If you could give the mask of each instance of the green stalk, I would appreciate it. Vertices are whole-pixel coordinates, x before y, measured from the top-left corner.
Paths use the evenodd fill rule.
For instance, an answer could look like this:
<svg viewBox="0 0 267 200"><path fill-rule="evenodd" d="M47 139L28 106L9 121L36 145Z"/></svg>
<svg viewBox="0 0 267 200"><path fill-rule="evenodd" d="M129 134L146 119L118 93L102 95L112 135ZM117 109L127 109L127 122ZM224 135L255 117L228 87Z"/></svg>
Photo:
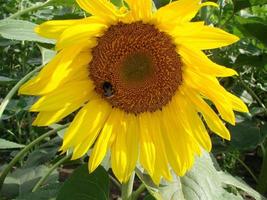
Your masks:
<svg viewBox="0 0 267 200"><path fill-rule="evenodd" d="M109 177L112 183L119 189L121 189L121 185L113 176L109 174Z"/></svg>
<svg viewBox="0 0 267 200"><path fill-rule="evenodd" d="M258 179L257 178L252 171L240 158L236 158L240 164L244 167L254 180L257 184L258 183Z"/></svg>
<svg viewBox="0 0 267 200"><path fill-rule="evenodd" d="M38 71L43 67L37 67L26 75L14 86L3 100L0 107L0 120L2 116L5 109L9 102L12 98L17 92L18 90L22 85L23 84Z"/></svg>
<svg viewBox="0 0 267 200"><path fill-rule="evenodd" d="M239 79L238 77L239 81L242 85L247 91L251 96L253 96L258 103L264 110L264 111L267 115L267 109L263 102L261 100L253 90L242 80L243 79L239 77Z"/></svg>
<svg viewBox="0 0 267 200"><path fill-rule="evenodd" d="M127 183L123 183L121 189L121 199L124 200L131 200L132 193L133 189L134 180L135 176L135 172L134 171L132 175Z"/></svg>
<svg viewBox="0 0 267 200"><path fill-rule="evenodd" d="M260 173L259 175L257 189L261 194L263 194L267 192L267 141L264 146L262 143L263 159L263 160Z"/></svg>
<svg viewBox="0 0 267 200"><path fill-rule="evenodd" d="M20 16L30 12L32 12L44 7L48 6L56 0L47 0L47 1L43 3L39 3L25 9L19 11L13 14L6 18L7 19L14 19L20 17Z"/></svg>
<svg viewBox="0 0 267 200"><path fill-rule="evenodd" d="M71 158L71 154L70 154L66 156L61 159L52 166L46 174L46 175L41 178L34 187L32 191L33 192L34 192L40 188L51 174L55 169L63 163Z"/></svg>
<svg viewBox="0 0 267 200"><path fill-rule="evenodd" d="M13 166L27 154L33 147L44 139L56 133L56 132L61 130L67 127L70 124L65 124L67 125L63 125L53 130L49 131L46 133L40 136L29 144L16 155L2 172L0 175L0 191L1 191L4 181L9 172L12 170Z"/></svg>
<svg viewBox="0 0 267 200"><path fill-rule="evenodd" d="M131 199L132 200L137 200L140 195L144 190L145 192L146 187L144 183L143 182L135 192L133 192Z"/></svg>

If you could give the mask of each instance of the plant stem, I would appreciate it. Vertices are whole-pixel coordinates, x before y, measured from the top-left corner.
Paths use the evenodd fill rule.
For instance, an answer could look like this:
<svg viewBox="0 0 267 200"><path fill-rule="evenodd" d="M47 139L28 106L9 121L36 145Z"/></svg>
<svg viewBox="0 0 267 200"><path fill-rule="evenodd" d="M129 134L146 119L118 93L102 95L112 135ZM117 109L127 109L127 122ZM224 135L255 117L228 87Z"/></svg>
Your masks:
<svg viewBox="0 0 267 200"><path fill-rule="evenodd" d="M71 155L72 154L70 154L66 156L61 159L52 166L46 174L46 175L41 178L37 183L32 190L32 192L34 192L40 188L44 183L53 171L60 165L66 161L70 159Z"/></svg>
<svg viewBox="0 0 267 200"><path fill-rule="evenodd" d="M7 19L14 19L19 17L24 14L34 11L47 6L49 5L54 1L56 0L47 0L47 1L43 3L39 3L25 9L19 11L13 14L6 18Z"/></svg>
<svg viewBox="0 0 267 200"><path fill-rule="evenodd" d="M262 149L263 151L263 160L260 173L259 175L259 179L257 187L257 190L262 194L266 193L267 191L267 142L266 142L264 147L264 144Z"/></svg>
<svg viewBox="0 0 267 200"><path fill-rule="evenodd" d="M67 127L70 124L65 124L67 125L63 125L53 130L49 131L46 133L40 136L29 144L16 155L10 162L0 175L0 191L1 191L4 181L6 177L16 163L24 157L27 152L29 152L29 150L44 139L56 133L56 132L61 130Z"/></svg>
<svg viewBox="0 0 267 200"><path fill-rule="evenodd" d="M220 10L220 15L219 18L220 16L219 25L220 28L224 28L224 26L228 24L232 19L233 21L233 19L235 15L235 6L233 3L233 11L230 17L222 24L221 23L221 19L222 11L221 13L222 10ZM220 4L220 9L221 9L221 5Z"/></svg>
<svg viewBox="0 0 267 200"><path fill-rule="evenodd" d="M109 177L110 179L117 188L120 189L121 188L121 184L111 175L109 173Z"/></svg>
<svg viewBox="0 0 267 200"><path fill-rule="evenodd" d="M30 77L42 68L43 67L37 67L26 75L14 86L3 100L0 107L0 120L6 107L11 99L16 93L22 84L26 82Z"/></svg>
<svg viewBox="0 0 267 200"><path fill-rule="evenodd" d="M137 200L140 195L146 188L145 184L143 182L135 192L133 192L131 200Z"/></svg>
<svg viewBox="0 0 267 200"><path fill-rule="evenodd" d="M249 94L253 96L261 107L264 109L266 114L267 114L267 109L263 102L261 100L253 90L242 80L243 79L239 77L239 79L238 77L240 83L242 84Z"/></svg>
<svg viewBox="0 0 267 200"><path fill-rule="evenodd" d="M135 172L134 171L130 178L128 182L127 183L123 183L121 189L121 199L124 200L130 200L131 198L132 193L133 189L134 180L135 176Z"/></svg>
<svg viewBox="0 0 267 200"><path fill-rule="evenodd" d="M258 179L257 178L252 171L241 159L237 157L236 159L238 160L240 164L244 167L254 180L257 184L258 183Z"/></svg>

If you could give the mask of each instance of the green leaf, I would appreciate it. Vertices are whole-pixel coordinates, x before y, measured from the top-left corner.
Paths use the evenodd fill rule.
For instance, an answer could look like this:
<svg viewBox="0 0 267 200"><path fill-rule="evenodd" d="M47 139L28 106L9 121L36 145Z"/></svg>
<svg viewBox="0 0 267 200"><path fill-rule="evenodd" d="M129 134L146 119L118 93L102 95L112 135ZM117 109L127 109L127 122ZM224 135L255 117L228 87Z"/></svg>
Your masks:
<svg viewBox="0 0 267 200"><path fill-rule="evenodd" d="M144 200L156 200L153 196L149 194L150 195L146 195L144 198Z"/></svg>
<svg viewBox="0 0 267 200"><path fill-rule="evenodd" d="M144 169L143 169L139 164L135 170L136 174L141 181L145 184L146 188L153 197L158 200L160 199L161 200L162 198L160 192L159 194L159 189L153 182L149 175L145 173Z"/></svg>
<svg viewBox="0 0 267 200"><path fill-rule="evenodd" d="M56 200L56 195L57 197L58 192L62 185L59 183L55 183L57 184L52 184L45 186L33 193L28 193L24 195L22 195L16 198L15 200Z"/></svg>
<svg viewBox="0 0 267 200"><path fill-rule="evenodd" d="M267 54L253 55L240 54L237 58L235 62L235 65L238 66L254 66L259 68L262 69L267 65Z"/></svg>
<svg viewBox="0 0 267 200"><path fill-rule="evenodd" d="M0 47L6 47L11 45L15 45L19 43L19 41L12 41L5 38L0 37Z"/></svg>
<svg viewBox="0 0 267 200"><path fill-rule="evenodd" d="M57 131L57 135L62 139L64 138L64 135L68 128L65 128L59 131ZM50 128L55 129L56 129L62 126L63 125L57 124L53 124L49 126Z"/></svg>
<svg viewBox="0 0 267 200"><path fill-rule="evenodd" d="M56 155L58 152L58 147L61 143L61 139L58 137L56 137L41 145L36 149L29 154L26 161L25 162L24 167L30 168L32 167L41 165L46 163L54 159L55 159Z"/></svg>
<svg viewBox="0 0 267 200"><path fill-rule="evenodd" d="M123 0L111 0L111 2L119 8L119 7L124 6L122 4Z"/></svg>
<svg viewBox="0 0 267 200"><path fill-rule="evenodd" d="M267 124L262 124L255 121L249 120L242 121L244 122L239 123L235 126L229 126L229 130L230 130L232 137L230 144L233 147L240 150L251 150L255 148L259 144L263 142L267 135Z"/></svg>
<svg viewBox="0 0 267 200"><path fill-rule="evenodd" d="M17 169L9 175L7 177L5 180L2 191L2 195L10 199L13 199L14 197L26 195L30 193L35 185L40 179L43 176L49 171L49 167L42 165L38 166L37 166L29 168L25 168ZM58 179L58 173L59 172L55 171L49 176L49 178L46 183L48 184L55 183Z"/></svg>
<svg viewBox="0 0 267 200"><path fill-rule="evenodd" d="M219 172L221 180L225 183L224 184L230 185L244 191L248 194L256 199L265 200L267 199L263 197L259 194L259 193L247 185L244 181L237 177L237 178L234 177L229 174L223 172Z"/></svg>
<svg viewBox="0 0 267 200"><path fill-rule="evenodd" d="M103 167L98 167L93 173L89 174L87 164L85 164L80 167L74 171L74 172L70 177L64 184L58 195L57 200L91 200L95 199L100 200L109 200L109 178L107 173L104 169Z"/></svg>
<svg viewBox="0 0 267 200"><path fill-rule="evenodd" d="M28 41L32 41L44 43L50 43L52 44L56 42L53 40L44 38L39 36L34 32L34 28L36 27L36 24L32 23L27 21L10 19L5 19L7 20L1 20L0 23L0 35L5 38L10 39L19 40L24 41L24 40Z"/></svg>
<svg viewBox="0 0 267 200"><path fill-rule="evenodd" d="M171 200L175 199L188 200L229 200L227 199L236 200L243 200L243 198L236 188L242 190L253 197L257 200L264 199L260 194L248 186L248 185L226 173L223 172L218 169L218 164L208 153L204 152L202 156L196 158L193 168L182 177L178 177L173 172L173 181L169 182L162 180L159 187L151 184L151 180L145 175L140 175L139 171L137 170L138 177L144 182L147 187L148 191L157 199Z"/></svg>
<svg viewBox="0 0 267 200"><path fill-rule="evenodd" d="M159 8L163 6L164 6L170 2L170 0L154 0L156 7Z"/></svg>
<svg viewBox="0 0 267 200"><path fill-rule="evenodd" d="M267 0L233 0L234 5L234 9L236 13L237 12L243 9L248 8L253 6L257 6L257 5L261 6L265 4L267 4Z"/></svg>
<svg viewBox="0 0 267 200"><path fill-rule="evenodd" d="M40 49L42 56L42 65L44 65L48 63L56 54L56 51L51 50L46 48L40 47Z"/></svg>
<svg viewBox="0 0 267 200"><path fill-rule="evenodd" d="M238 16L236 16L235 19L236 22L239 23L239 27L238 27L245 37L251 37L255 38L260 41L266 46L267 46L267 36L266 38L267 32L267 22L262 19L263 18L254 17L246 18Z"/></svg>
<svg viewBox="0 0 267 200"><path fill-rule="evenodd" d="M185 200L185 198L182 189L182 185L180 180L172 171L173 178L173 182L169 182L162 180L162 182L159 188L159 192L164 200L170 200L174 199Z"/></svg>
<svg viewBox="0 0 267 200"><path fill-rule="evenodd" d="M16 80L3 76L0 76L0 84L7 83L8 82L12 82Z"/></svg>
<svg viewBox="0 0 267 200"><path fill-rule="evenodd" d="M51 3L51 4L55 5L64 6L66 7L67 6L71 7L75 5L76 7L77 3L76 5L76 0L56 0Z"/></svg>
<svg viewBox="0 0 267 200"><path fill-rule="evenodd" d="M185 176L180 178L182 186L182 189L185 199L200 200L214 200L212 199L220 200L224 200L228 199L235 200L242 200L243 198L238 194L236 195L227 191L226 186L221 179L221 178L213 164L212 160L208 153L204 153L201 157L197 158L193 167Z"/></svg>
<svg viewBox="0 0 267 200"><path fill-rule="evenodd" d="M25 145L18 144L7 140L3 139L0 138L0 149L10 149L23 148Z"/></svg>

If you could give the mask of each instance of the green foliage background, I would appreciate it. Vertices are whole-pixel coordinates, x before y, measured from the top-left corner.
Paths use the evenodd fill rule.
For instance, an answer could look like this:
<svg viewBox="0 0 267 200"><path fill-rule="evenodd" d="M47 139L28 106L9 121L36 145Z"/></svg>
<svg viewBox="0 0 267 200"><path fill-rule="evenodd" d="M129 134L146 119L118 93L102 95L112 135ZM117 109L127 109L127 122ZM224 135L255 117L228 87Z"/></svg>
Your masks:
<svg viewBox="0 0 267 200"><path fill-rule="evenodd" d="M238 176L253 188L259 191L262 195L266 195L267 189L267 111L266 107L267 103L267 0L218 0L219 8L206 7L201 10L194 20L203 20L207 24L212 24L238 36L242 39L239 42L231 46L206 52L214 62L236 69L239 73L238 77L225 78L220 80L227 89L242 98L249 107L250 113L246 114L237 113L237 126L228 126L232 134L232 139L229 143L213 135L213 155L217 160L214 165L219 164L222 171L226 171L234 176ZM69 156L65 157L58 154L57 150L61 143L62 131L56 131L62 128L58 125L44 128L32 127L31 123L36 115L27 111L34 101L34 98L14 95L8 102L0 121L0 174L20 150L40 136L50 130L54 130L55 135L49 135L40 142L32 145L19 162L14 165L12 171L5 180L0 199L55 199L57 195L59 200L67 197L60 197L62 190L69 191L64 187L71 187L71 181L83 181L72 177L62 186L65 181L65 176L69 176L69 172L86 162L87 158L69 162ZM71 19L84 17L84 13L76 4L74 0L53 0L48 4L34 0L0 0L0 19L5 19L11 16L23 21L9 21L8 27L4 20L0 21L0 95L2 102L14 87L24 76L45 63L53 54L53 41L45 40L27 32L33 24L27 24L25 21L38 24L51 19ZM135 188L143 182L147 189L141 191L139 199L153 199L160 193L164 199L171 199L167 194L174 194L179 191L184 194L183 198L200 199L209 199L202 196L197 197L188 195L182 184L190 184L187 179L180 179L171 186L163 182L164 187L158 188L150 184L146 177L139 173L139 179L135 181ZM95 197L99 199L117 198L119 194L116 181L109 185L108 176L101 167L97 172L104 182L100 183L96 188L105 186L102 197ZM254 193L247 188L237 187L238 183L233 184L235 188L221 181L228 192L227 195L234 194L248 200ZM16 17L12 14L37 5L40 8ZM169 0L155 0L155 6L159 7L169 3ZM75 171L74 176L85 176L81 170L85 167L80 167ZM61 123L64 124L72 120L72 115ZM103 164L108 170L108 156ZM115 3L120 4L121 0L114 0ZM89 190L81 187L81 192ZM247 191L240 193L240 188ZM200 186L205 183L198 182ZM108 196L108 191L112 192Z"/></svg>

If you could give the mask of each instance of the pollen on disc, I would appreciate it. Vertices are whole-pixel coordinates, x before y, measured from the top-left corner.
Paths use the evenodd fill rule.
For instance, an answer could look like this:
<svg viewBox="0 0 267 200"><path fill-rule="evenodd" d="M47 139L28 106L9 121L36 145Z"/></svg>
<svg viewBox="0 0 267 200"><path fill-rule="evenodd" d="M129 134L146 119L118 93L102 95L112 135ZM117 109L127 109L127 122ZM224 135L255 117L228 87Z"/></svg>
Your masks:
<svg viewBox="0 0 267 200"><path fill-rule="evenodd" d="M177 91L182 82L182 63L180 57L176 51L176 47L169 36L165 33L159 31L154 25L146 24L139 22L128 24L120 23L110 26L103 36L99 37L97 46L93 48L92 53L93 58L89 65L89 74L95 85L95 91L105 99L113 106L123 110L127 112L136 114L146 112L153 112L160 109L168 103Z"/></svg>

